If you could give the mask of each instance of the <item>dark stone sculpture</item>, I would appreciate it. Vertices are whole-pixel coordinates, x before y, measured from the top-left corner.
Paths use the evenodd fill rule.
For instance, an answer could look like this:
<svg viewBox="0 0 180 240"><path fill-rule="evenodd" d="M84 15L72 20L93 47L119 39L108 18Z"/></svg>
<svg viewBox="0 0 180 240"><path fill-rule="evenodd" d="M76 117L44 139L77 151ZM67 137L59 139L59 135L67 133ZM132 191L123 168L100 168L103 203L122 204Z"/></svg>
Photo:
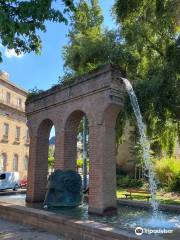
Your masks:
<svg viewBox="0 0 180 240"><path fill-rule="evenodd" d="M81 191L82 181L81 177L76 171L68 170L63 171L59 170L56 170L49 176L48 181L47 190L44 203L44 206L51 207L55 207L68 206L72 207L73 206L77 206L81 204L82 196Z"/></svg>

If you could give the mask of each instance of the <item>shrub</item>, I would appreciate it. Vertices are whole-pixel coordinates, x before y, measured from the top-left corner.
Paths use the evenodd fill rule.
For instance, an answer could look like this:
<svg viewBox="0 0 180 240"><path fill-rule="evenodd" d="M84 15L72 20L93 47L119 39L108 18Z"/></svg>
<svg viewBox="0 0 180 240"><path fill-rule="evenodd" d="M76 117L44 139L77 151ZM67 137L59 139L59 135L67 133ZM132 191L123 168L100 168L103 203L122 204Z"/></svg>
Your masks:
<svg viewBox="0 0 180 240"><path fill-rule="evenodd" d="M45 91L38 89L36 86L35 88L28 91L28 93L26 101L27 102L31 101L32 99L44 92Z"/></svg>
<svg viewBox="0 0 180 240"><path fill-rule="evenodd" d="M81 159L77 159L77 166L78 168L82 168L83 166L83 160Z"/></svg>
<svg viewBox="0 0 180 240"><path fill-rule="evenodd" d="M135 179L130 176L126 175L127 176L121 175L117 175L117 186L120 187L126 188L127 187L131 187L136 188L141 187L143 186L143 182L140 178L140 180Z"/></svg>
<svg viewBox="0 0 180 240"><path fill-rule="evenodd" d="M83 168L83 159L77 159L77 162L76 163L78 168ZM89 159L87 159L87 169L89 169Z"/></svg>
<svg viewBox="0 0 180 240"><path fill-rule="evenodd" d="M180 191L180 159L170 158L162 158L164 159L156 160L155 165L155 170L157 177L160 186L168 190L169 191Z"/></svg>

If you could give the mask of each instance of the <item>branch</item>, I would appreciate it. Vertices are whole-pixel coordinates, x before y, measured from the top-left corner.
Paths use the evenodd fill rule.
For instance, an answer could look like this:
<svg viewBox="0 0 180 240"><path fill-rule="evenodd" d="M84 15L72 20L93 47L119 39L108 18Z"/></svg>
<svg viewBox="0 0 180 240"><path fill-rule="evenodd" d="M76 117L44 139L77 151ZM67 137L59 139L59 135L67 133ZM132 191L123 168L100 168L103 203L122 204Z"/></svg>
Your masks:
<svg viewBox="0 0 180 240"><path fill-rule="evenodd" d="M161 55L164 59L165 57L164 53L160 51L158 47L148 38L146 34L141 34L141 36L145 38L150 45L150 47L154 49L155 51L159 53L159 55Z"/></svg>

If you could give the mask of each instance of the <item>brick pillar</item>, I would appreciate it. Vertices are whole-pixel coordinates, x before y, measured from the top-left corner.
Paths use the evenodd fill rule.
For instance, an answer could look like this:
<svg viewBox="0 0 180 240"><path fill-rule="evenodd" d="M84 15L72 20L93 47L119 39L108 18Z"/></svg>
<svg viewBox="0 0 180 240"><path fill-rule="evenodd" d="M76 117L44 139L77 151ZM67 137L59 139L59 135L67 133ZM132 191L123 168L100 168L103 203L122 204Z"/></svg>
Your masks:
<svg viewBox="0 0 180 240"><path fill-rule="evenodd" d="M28 176L28 185L26 199L27 202L34 202L43 201L45 196L47 182L48 164L48 154L49 138L49 134L44 134L42 133L37 136L31 136L30 139L30 150L29 155Z"/></svg>
<svg viewBox="0 0 180 240"><path fill-rule="evenodd" d="M37 136L30 136L30 141L29 154L28 171L27 177L28 183L27 189L26 200L28 202L33 202L35 197L35 172L36 162L35 162L37 150L36 151L37 145Z"/></svg>
<svg viewBox="0 0 180 240"><path fill-rule="evenodd" d="M75 129L67 129L64 133L64 163L65 169L67 169L76 170L76 166L77 152L77 133Z"/></svg>
<svg viewBox="0 0 180 240"><path fill-rule="evenodd" d="M77 134L75 130L73 129L67 130L69 129L65 130L61 130L60 132L56 132L55 147L55 169L68 170L66 169L76 170L76 166L77 150Z"/></svg>
<svg viewBox="0 0 180 240"><path fill-rule="evenodd" d="M108 127L103 124L101 125L91 126L89 127L90 161L90 174L89 197L89 213L104 215L112 215L116 213L116 170L115 147L115 131L113 127Z"/></svg>

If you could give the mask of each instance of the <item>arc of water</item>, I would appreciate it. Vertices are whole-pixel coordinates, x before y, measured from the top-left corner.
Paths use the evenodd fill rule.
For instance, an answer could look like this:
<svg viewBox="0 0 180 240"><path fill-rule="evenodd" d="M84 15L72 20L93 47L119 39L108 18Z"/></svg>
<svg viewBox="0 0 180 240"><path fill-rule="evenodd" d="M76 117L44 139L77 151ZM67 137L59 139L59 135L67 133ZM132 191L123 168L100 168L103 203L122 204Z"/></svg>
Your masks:
<svg viewBox="0 0 180 240"><path fill-rule="evenodd" d="M146 135L146 127L143 121L142 115L140 109L136 95L131 84L128 79L124 78L120 78L122 79L124 83L128 94L130 99L131 104L133 108L134 113L136 118L140 136L140 143L142 147L143 157L145 168L148 172L149 188L151 195L151 204L153 211L153 216L157 216L158 208L158 202L156 196L157 186L156 181L153 164L152 159L150 153L150 144Z"/></svg>

